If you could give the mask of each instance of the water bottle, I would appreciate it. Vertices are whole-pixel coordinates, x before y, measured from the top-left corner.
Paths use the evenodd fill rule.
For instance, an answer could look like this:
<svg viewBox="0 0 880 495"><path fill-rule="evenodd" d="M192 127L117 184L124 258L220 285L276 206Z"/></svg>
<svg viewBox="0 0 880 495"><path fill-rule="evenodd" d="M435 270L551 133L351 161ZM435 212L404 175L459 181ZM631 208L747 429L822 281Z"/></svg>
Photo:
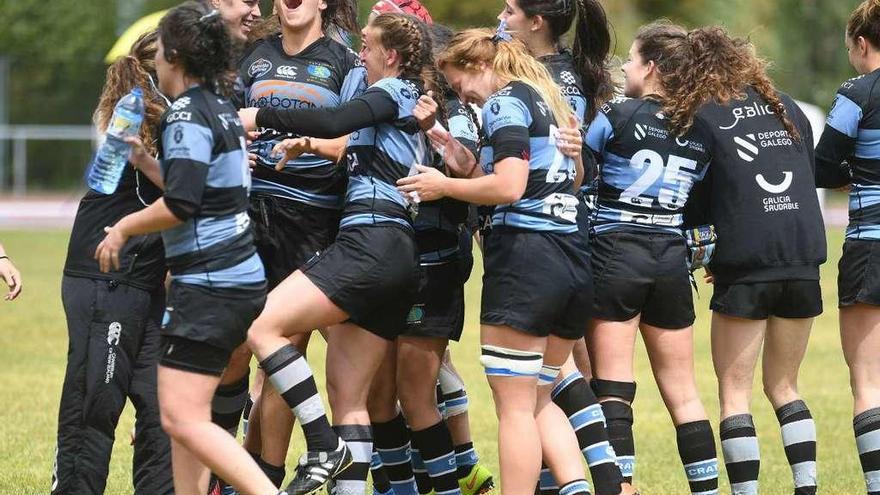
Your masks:
<svg viewBox="0 0 880 495"><path fill-rule="evenodd" d="M116 105L102 144L98 148L91 163L87 181L89 188L102 194L112 194L116 190L127 163L131 146L123 140L127 137L138 135L145 111L142 90L136 87L127 95L120 99Z"/></svg>

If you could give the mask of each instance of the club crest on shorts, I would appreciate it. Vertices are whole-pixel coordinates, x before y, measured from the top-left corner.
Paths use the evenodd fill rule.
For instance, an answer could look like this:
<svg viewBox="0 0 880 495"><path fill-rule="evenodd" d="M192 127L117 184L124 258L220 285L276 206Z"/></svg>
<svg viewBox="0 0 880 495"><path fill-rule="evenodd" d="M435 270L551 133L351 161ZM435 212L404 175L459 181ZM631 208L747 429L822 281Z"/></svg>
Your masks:
<svg viewBox="0 0 880 495"><path fill-rule="evenodd" d="M424 308L424 304L417 304L413 305L408 314L407 319L407 324L421 324L425 313Z"/></svg>

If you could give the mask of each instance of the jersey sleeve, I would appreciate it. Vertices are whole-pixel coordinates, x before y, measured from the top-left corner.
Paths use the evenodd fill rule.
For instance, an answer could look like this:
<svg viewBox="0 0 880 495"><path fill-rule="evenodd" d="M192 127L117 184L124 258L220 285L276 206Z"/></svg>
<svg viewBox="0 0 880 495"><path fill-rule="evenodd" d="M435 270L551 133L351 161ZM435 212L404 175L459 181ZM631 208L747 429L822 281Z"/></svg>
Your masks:
<svg viewBox="0 0 880 495"><path fill-rule="evenodd" d="M470 113L463 107L461 103L456 100L450 102L447 109L448 115L448 130L451 136L457 140L477 157L479 146L479 137L476 125L473 121Z"/></svg>
<svg viewBox="0 0 880 495"><path fill-rule="evenodd" d="M258 126L271 128L279 131L320 138L334 138L346 135L357 130L392 122L396 119L399 113L399 105L387 92L379 88L370 87L361 95L337 107L325 107L310 109L279 109L264 107L259 109L256 120Z"/></svg>
<svg viewBox="0 0 880 495"><path fill-rule="evenodd" d="M605 147L614 137L614 131L613 126L610 120L605 105L603 109L598 112L587 128L585 139L585 144L591 149L593 153L600 157L603 154Z"/></svg>
<svg viewBox="0 0 880 495"><path fill-rule="evenodd" d="M197 110L185 106L175 112L173 105L171 110L167 113L163 122L162 143L163 154L162 158L165 186L164 198L167 205L173 214L181 220L185 221L199 212L201 205L214 145L213 131L207 125L207 119L203 118Z"/></svg>
<svg viewBox="0 0 880 495"><path fill-rule="evenodd" d="M822 136L815 150L816 182L817 187L840 187L850 183L848 168L843 164L854 152L857 140L859 126L863 117L863 111L861 107L853 98L852 94L841 88L836 95L832 108L828 115Z"/></svg>
<svg viewBox="0 0 880 495"><path fill-rule="evenodd" d="M494 96L487 101L483 108L483 125L493 151L492 161L496 163L506 158L514 158L528 160L530 155L529 128L531 124L531 114L526 105L521 99L510 96Z"/></svg>
<svg viewBox="0 0 880 495"><path fill-rule="evenodd" d="M340 101L345 102L349 101L363 93L367 87L366 76L366 69L355 56L350 62L350 66L344 78L340 91Z"/></svg>

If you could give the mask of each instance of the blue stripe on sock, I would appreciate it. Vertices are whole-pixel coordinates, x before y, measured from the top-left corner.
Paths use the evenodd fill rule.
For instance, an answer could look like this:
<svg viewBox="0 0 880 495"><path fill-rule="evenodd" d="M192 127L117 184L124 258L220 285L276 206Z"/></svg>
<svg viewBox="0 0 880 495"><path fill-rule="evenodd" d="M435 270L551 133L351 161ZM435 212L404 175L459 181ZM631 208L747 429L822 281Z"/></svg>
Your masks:
<svg viewBox="0 0 880 495"><path fill-rule="evenodd" d="M617 455L617 463L620 468L621 472L624 477L634 477L634 472L635 456L623 456Z"/></svg>
<svg viewBox="0 0 880 495"><path fill-rule="evenodd" d="M375 448L381 458L382 464L390 466L394 465L398 465L410 462L411 458L409 442L404 446L392 449L387 449Z"/></svg>
<svg viewBox="0 0 880 495"><path fill-rule="evenodd" d="M615 462L615 457L609 442L602 442L589 446L582 451L587 461L588 466L592 467L599 464Z"/></svg>
<svg viewBox="0 0 880 495"><path fill-rule="evenodd" d="M586 426L600 422L604 424L605 420L602 408L600 404L593 404L573 414L568 418L574 430L577 431Z"/></svg>
<svg viewBox="0 0 880 495"><path fill-rule="evenodd" d="M559 495L570 495L576 493L590 493L591 491L589 483L584 480L580 480L578 481L572 482L559 489Z"/></svg>
<svg viewBox="0 0 880 495"><path fill-rule="evenodd" d="M509 369L503 368L495 368L485 367L485 374L488 376L498 376L521 377L534 377L538 375L538 372L532 373L522 373L513 371Z"/></svg>
<svg viewBox="0 0 880 495"><path fill-rule="evenodd" d="M579 372L575 371L562 379L553 389L551 395L554 398L565 388L570 384L578 379L583 379L583 375Z"/></svg>
<svg viewBox="0 0 880 495"><path fill-rule="evenodd" d="M423 460L428 473L433 478L445 475L456 470L457 466L454 451L435 459Z"/></svg>
<svg viewBox="0 0 880 495"><path fill-rule="evenodd" d="M548 468L545 468L541 470L539 481L539 485L541 490L557 490L558 486L555 479L552 474Z"/></svg>
<svg viewBox="0 0 880 495"><path fill-rule="evenodd" d="M461 453L456 453L456 464L459 466L471 466L475 465L479 462L479 458L474 448L469 450Z"/></svg>
<svg viewBox="0 0 880 495"><path fill-rule="evenodd" d="M718 477L718 465L717 458L713 458L688 464L684 466L688 481L693 482L714 479Z"/></svg>

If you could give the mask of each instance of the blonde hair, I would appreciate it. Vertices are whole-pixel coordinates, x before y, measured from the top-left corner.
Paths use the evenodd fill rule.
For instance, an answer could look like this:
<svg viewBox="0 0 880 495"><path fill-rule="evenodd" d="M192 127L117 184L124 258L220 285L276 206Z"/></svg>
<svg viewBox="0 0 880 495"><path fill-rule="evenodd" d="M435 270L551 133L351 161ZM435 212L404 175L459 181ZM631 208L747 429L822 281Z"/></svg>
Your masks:
<svg viewBox="0 0 880 495"><path fill-rule="evenodd" d="M497 39L492 29L469 29L456 34L438 57L437 65L441 70L448 66L471 72L478 71L480 62L491 67L496 76L505 80L518 80L530 86L538 92L549 107L558 126L567 126L570 118L573 114L570 105L561 97L561 89L553 80L550 74L543 64L530 55L523 43L517 39L505 40Z"/></svg>

